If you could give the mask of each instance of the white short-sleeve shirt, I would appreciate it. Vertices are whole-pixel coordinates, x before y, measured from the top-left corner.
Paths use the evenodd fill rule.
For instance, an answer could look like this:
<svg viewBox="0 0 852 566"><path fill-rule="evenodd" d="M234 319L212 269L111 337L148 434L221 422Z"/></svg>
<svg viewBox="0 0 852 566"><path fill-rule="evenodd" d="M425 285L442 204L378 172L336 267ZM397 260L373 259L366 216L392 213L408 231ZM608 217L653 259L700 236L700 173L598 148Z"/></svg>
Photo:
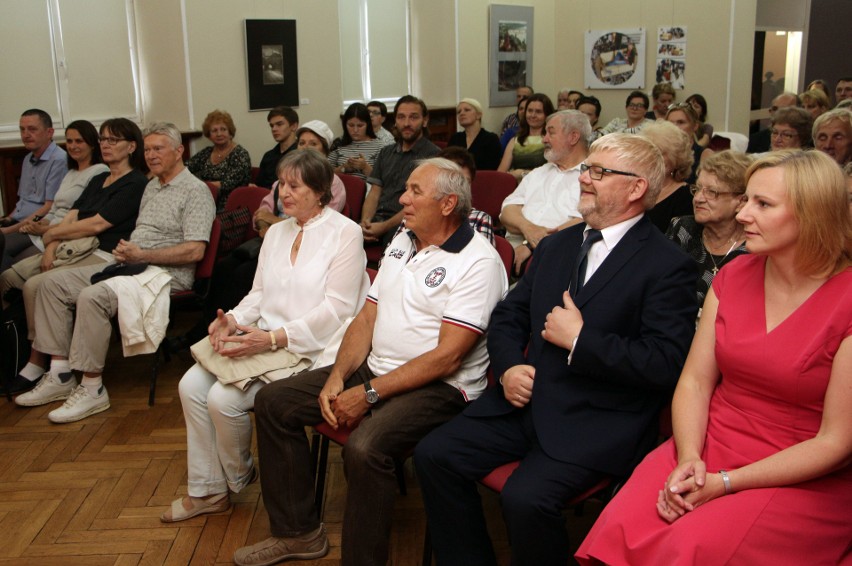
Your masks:
<svg viewBox="0 0 852 566"><path fill-rule="evenodd" d="M533 170L525 176L515 191L504 200L502 207L509 205L522 205L522 215L528 220L546 228L555 228L572 218L579 218L580 214L577 209L579 203L580 191L579 179L580 173L579 164L572 168L563 170L553 163L548 163ZM507 233L506 238L514 247L522 243L523 235Z"/></svg>
<svg viewBox="0 0 852 566"><path fill-rule="evenodd" d="M478 397L487 385L485 376L488 364L485 334L493 308L508 290L505 269L494 247L465 222L456 231L443 245L426 247L417 252L413 232L406 230L399 234L386 249L380 270L366 298L377 305L377 314L368 366L375 375L384 375L436 347L441 325L445 323L462 327L480 335L476 344L462 362L461 367L444 381L460 390L469 401Z"/></svg>

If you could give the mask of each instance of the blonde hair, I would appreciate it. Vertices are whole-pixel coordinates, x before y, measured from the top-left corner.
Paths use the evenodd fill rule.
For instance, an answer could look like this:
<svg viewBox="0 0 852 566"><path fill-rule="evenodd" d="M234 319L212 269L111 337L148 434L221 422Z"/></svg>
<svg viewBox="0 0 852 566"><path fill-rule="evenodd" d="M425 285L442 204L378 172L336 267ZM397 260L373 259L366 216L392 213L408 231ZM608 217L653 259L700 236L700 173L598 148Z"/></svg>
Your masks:
<svg viewBox="0 0 852 566"><path fill-rule="evenodd" d="M757 170L782 167L786 191L799 229L795 258L796 268L803 273L814 276L827 276L836 274L852 264L852 220L848 211L848 197L844 175L833 159L820 151L784 150L770 153L754 162L745 173L746 184Z"/></svg>
<svg viewBox="0 0 852 566"><path fill-rule="evenodd" d="M692 148L693 140L684 132L672 123L664 120L659 120L642 129L640 135L647 138L658 147L668 163L666 165L671 167L671 175L677 181L683 182L690 176L694 159Z"/></svg>
<svg viewBox="0 0 852 566"><path fill-rule="evenodd" d="M647 180L648 186L643 202L646 211L651 209L655 204L666 175L665 164L662 154L656 145L646 138L634 134L614 133L602 137L595 141L590 148L590 152L614 152L624 164L618 166Z"/></svg>
<svg viewBox="0 0 852 566"><path fill-rule="evenodd" d="M745 192L746 186L745 175L747 170L754 160L751 156L743 153L731 150L726 150L712 154L707 157L700 165L697 171L698 173L705 172L713 175L727 188L736 193L740 194Z"/></svg>
<svg viewBox="0 0 852 566"><path fill-rule="evenodd" d="M799 99L803 105L807 102L812 102L819 106L825 110L829 110L830 104L828 97L825 92L819 89L812 89L804 92L799 95Z"/></svg>

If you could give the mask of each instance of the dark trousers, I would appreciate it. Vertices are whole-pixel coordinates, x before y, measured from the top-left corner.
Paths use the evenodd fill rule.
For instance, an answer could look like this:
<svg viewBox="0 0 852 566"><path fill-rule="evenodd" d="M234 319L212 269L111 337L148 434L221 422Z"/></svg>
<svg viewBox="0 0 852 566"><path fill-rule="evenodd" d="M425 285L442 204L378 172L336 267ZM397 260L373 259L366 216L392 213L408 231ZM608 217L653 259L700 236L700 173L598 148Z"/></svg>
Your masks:
<svg viewBox="0 0 852 566"><path fill-rule="evenodd" d="M521 464L508 479L501 494L503 513L512 549L512 565L566 565L571 557L563 512L568 500L594 484L601 474L580 466L551 459L539 446L530 409L526 408L507 415L487 418L476 418L460 415L424 438L417 447L414 458L428 519L432 545L438 565L496 565L496 559L486 526L476 482L500 465L522 459Z"/></svg>
<svg viewBox="0 0 852 566"><path fill-rule="evenodd" d="M407 457L422 437L460 412L465 406L464 398L458 390L438 380L418 389L390 399L380 401L352 433L343 449L344 468L348 486L342 533L342 564L351 566L382 565L387 564L389 540L396 490L394 459ZM301 374L264 386L256 396L255 404L263 499L270 521L272 535L278 537L297 536L318 528L319 521L314 505L314 478L311 474L310 449L304 426L319 424L322 420L317 399L331 369L326 367ZM373 376L365 362L345 383L345 388L360 387Z"/></svg>

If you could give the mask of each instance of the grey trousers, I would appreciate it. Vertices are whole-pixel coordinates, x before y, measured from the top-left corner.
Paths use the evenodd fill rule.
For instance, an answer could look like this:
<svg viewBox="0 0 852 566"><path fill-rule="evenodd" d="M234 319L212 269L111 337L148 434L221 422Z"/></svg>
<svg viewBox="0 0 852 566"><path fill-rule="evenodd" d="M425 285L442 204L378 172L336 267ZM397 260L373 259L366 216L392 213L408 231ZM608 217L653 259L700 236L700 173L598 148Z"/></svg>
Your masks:
<svg viewBox="0 0 852 566"><path fill-rule="evenodd" d="M39 287L47 274L72 269L89 265L99 265L101 270L109 263L95 254L92 254L71 265L56 267L48 272L36 275L26 280L20 277L14 269L9 268L0 274L0 298L10 289L15 288L22 290L28 326L28 338L31 342L35 337L35 322L34 318L35 300ZM3 309L7 306L4 300Z"/></svg>
<svg viewBox="0 0 852 566"><path fill-rule="evenodd" d="M344 515L342 539L342 564L351 566L386 565L396 492L394 459L407 457L422 437L463 410L466 404L462 394L455 388L440 380L408 393L382 401L370 411L352 433L343 449L344 469L348 486ZM304 427L323 422L317 398L332 368L325 367L268 384L257 393L255 406L263 499L270 521L272 535L279 537L297 536L318 528L320 522L314 507L314 479L311 473L310 450ZM365 362L345 383L345 388L360 387L373 376Z"/></svg>
<svg viewBox="0 0 852 566"><path fill-rule="evenodd" d="M104 282L92 286L90 279L92 275L104 269L105 263L94 265L53 270L41 275L41 283L35 298L34 320L35 336L33 346L37 351L56 356L68 357L72 369L92 373L102 373L112 331L111 318L117 313L118 297Z"/></svg>

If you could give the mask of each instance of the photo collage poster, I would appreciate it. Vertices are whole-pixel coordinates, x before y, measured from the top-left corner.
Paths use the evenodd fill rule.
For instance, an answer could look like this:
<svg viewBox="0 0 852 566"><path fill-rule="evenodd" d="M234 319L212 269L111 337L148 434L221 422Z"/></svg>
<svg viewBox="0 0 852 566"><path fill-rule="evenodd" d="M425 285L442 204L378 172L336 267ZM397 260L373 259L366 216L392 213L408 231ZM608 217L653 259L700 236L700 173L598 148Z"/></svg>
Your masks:
<svg viewBox="0 0 852 566"><path fill-rule="evenodd" d="M657 54L655 76L655 84L666 82L670 83L674 89L681 90L685 88L685 74L687 31L686 26L658 27Z"/></svg>

